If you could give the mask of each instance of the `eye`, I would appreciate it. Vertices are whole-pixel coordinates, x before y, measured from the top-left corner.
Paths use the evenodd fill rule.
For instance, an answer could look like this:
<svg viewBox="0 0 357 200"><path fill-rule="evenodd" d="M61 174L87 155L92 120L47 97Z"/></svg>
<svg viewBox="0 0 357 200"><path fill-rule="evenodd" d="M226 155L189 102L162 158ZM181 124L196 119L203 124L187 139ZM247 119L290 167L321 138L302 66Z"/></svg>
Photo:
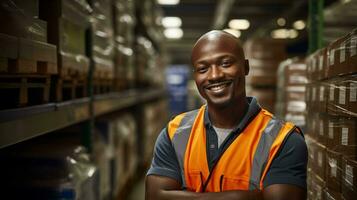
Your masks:
<svg viewBox="0 0 357 200"><path fill-rule="evenodd" d="M228 59L224 59L223 61L222 59L221 66L226 67L228 67L232 65L232 61Z"/></svg>
<svg viewBox="0 0 357 200"><path fill-rule="evenodd" d="M204 73L208 71L208 67L204 65L199 65L201 66L197 66L195 71L199 73Z"/></svg>

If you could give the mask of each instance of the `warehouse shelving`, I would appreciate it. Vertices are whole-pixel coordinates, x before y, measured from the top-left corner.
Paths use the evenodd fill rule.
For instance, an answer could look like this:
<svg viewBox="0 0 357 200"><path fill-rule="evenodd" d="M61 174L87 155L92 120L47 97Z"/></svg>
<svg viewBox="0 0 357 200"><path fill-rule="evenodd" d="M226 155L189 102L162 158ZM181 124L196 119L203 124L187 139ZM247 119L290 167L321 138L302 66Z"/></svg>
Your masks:
<svg viewBox="0 0 357 200"><path fill-rule="evenodd" d="M58 103L52 103L36 106L0 111L0 148L8 146L63 128L88 120L92 117L96 117L111 112L132 106L165 96L166 94L165 89L149 89L145 90L137 89L133 89L120 93L113 93L102 95L95 95L92 102L90 98L85 98ZM93 106L93 115L90 111L91 106Z"/></svg>

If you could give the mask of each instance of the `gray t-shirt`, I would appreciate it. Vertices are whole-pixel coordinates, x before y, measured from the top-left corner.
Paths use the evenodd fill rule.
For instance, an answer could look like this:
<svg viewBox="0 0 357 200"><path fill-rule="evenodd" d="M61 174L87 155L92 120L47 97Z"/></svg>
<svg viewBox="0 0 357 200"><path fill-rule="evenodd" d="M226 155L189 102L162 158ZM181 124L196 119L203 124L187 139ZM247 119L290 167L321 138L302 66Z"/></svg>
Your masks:
<svg viewBox="0 0 357 200"><path fill-rule="evenodd" d="M226 139L233 129L228 129L220 128L213 126L214 129L217 135L218 141L218 149L222 144L225 139Z"/></svg>
<svg viewBox="0 0 357 200"><path fill-rule="evenodd" d="M289 184L298 186L304 189L306 189L307 148L305 141L301 133L293 132L284 140L282 146L273 161L264 180L263 185L265 187L274 184ZM147 175L157 175L169 177L176 180L182 184L182 179L179 164L173 147L168 135L166 127L161 132L156 141L152 163ZM215 161L223 150L225 145L229 145L229 140L235 131L245 127L260 109L260 107L255 98L249 98L248 96L249 107L247 112L239 125L232 132L231 130L226 139L222 142L223 146L219 144L217 134L211 124L207 114L205 114L205 122L207 138L207 156L208 164L210 169Z"/></svg>

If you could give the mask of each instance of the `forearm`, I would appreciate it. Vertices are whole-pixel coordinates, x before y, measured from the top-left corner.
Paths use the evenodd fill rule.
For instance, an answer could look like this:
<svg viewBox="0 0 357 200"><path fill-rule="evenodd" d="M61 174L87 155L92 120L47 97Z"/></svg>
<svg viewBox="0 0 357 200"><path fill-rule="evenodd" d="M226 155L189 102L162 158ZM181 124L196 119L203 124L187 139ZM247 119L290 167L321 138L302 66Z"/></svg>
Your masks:
<svg viewBox="0 0 357 200"><path fill-rule="evenodd" d="M158 192L154 196L150 195L152 197L150 198L148 197L145 199L149 200L153 199L158 200L258 200L263 199L262 197L262 193L259 191L236 191L216 192L198 193L186 191L176 190L163 190Z"/></svg>

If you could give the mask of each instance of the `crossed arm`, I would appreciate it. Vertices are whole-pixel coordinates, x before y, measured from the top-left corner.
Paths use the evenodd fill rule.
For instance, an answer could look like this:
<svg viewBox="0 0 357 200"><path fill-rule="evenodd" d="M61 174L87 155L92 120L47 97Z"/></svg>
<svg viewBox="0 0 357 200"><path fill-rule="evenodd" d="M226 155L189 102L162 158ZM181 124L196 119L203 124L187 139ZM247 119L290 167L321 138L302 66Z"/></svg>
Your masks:
<svg viewBox="0 0 357 200"><path fill-rule="evenodd" d="M299 187L291 185L285 184L277 184L271 185L266 188L262 191L229 191L213 193L198 193L186 191L181 190L181 185L175 180L168 177L153 175L149 175L146 179L146 190L145 199L148 200L212 200L234 200L258 200L262 199L267 200L306 200L306 191Z"/></svg>

